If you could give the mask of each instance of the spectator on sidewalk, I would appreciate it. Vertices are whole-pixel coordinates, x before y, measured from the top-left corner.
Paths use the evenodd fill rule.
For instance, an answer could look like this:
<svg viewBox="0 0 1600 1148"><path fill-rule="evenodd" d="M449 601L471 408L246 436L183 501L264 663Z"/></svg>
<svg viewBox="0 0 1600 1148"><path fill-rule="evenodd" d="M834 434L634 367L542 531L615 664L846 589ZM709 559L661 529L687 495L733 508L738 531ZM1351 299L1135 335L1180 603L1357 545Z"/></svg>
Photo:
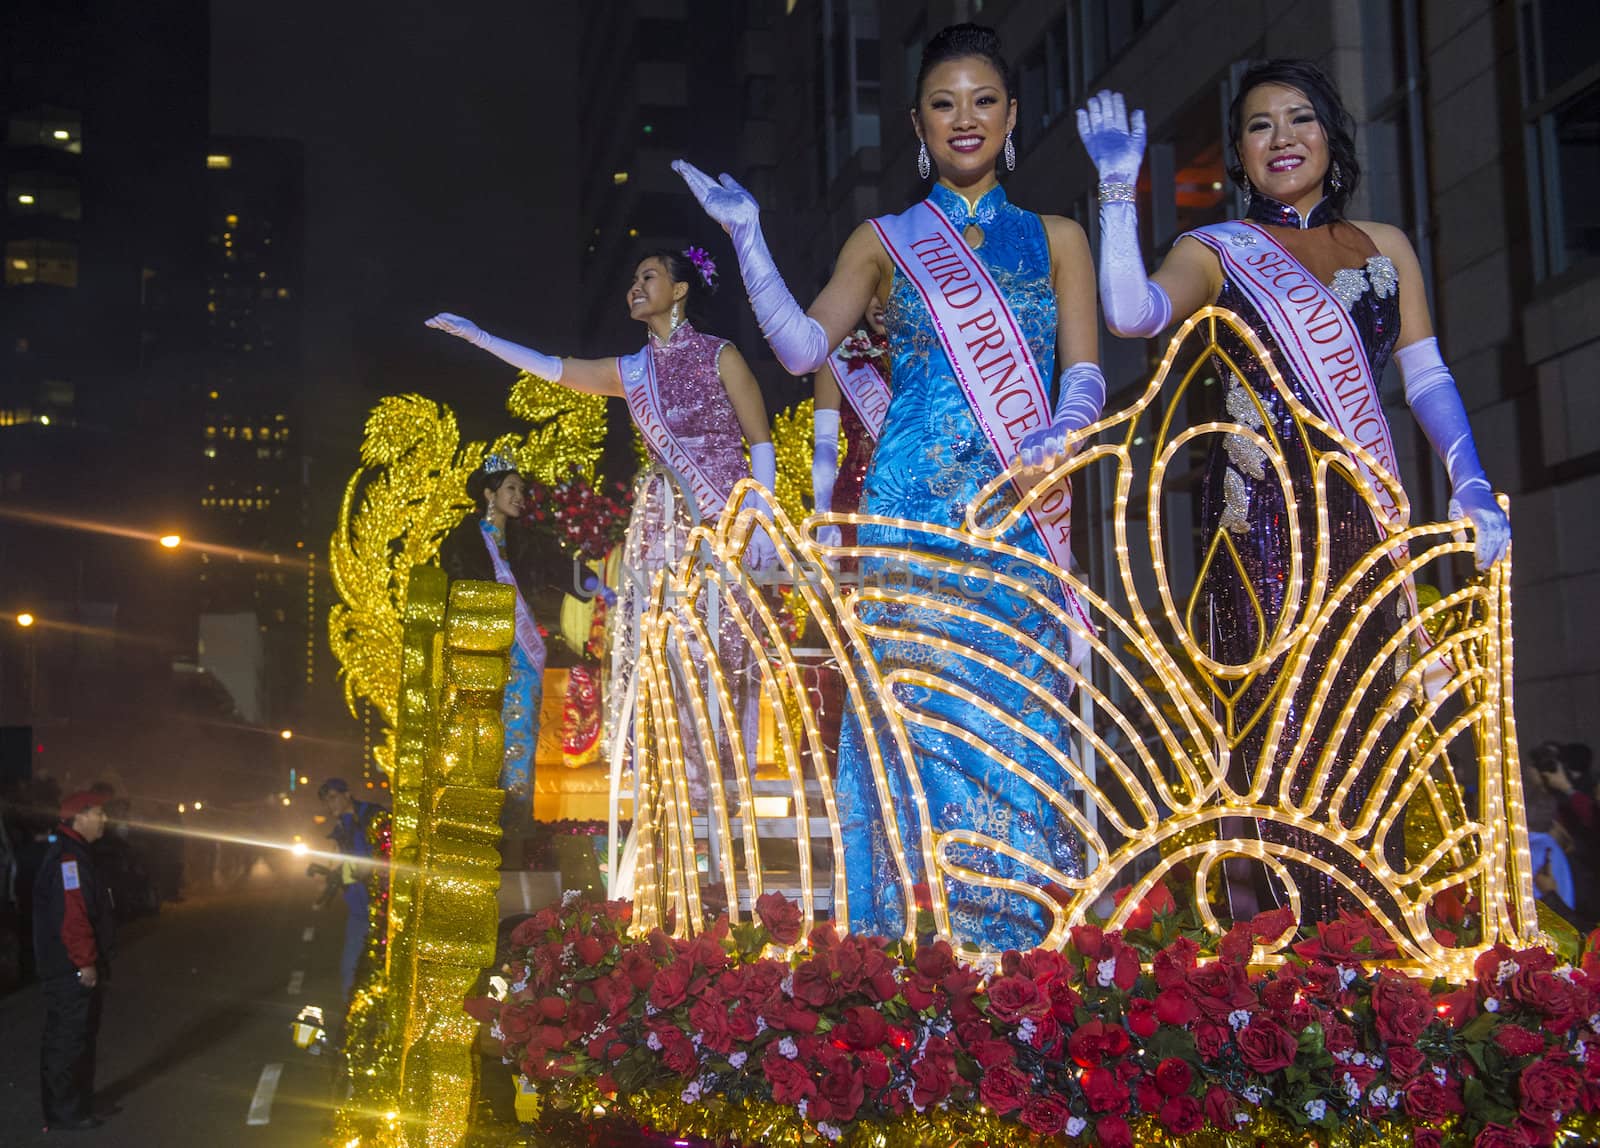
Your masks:
<svg viewBox="0 0 1600 1148"><path fill-rule="evenodd" d="M347 909L345 939L341 962L341 980L343 995L347 1001L354 986L361 957L365 949L370 922L368 881L373 851L368 832L373 817L382 811L380 806L352 798L347 781L333 776L322 782L318 794L332 827L329 835L335 843L335 851L345 859L329 876L330 884L336 883Z"/></svg>
<svg viewBox="0 0 1600 1148"><path fill-rule="evenodd" d="M105 793L90 789L66 797L60 805L60 823L39 870L34 889L33 937L36 962L46 1007L41 1050L41 1098L46 1130L88 1129L100 1125L93 1109L96 1044L114 934L113 905L96 872L91 848L106 830Z"/></svg>

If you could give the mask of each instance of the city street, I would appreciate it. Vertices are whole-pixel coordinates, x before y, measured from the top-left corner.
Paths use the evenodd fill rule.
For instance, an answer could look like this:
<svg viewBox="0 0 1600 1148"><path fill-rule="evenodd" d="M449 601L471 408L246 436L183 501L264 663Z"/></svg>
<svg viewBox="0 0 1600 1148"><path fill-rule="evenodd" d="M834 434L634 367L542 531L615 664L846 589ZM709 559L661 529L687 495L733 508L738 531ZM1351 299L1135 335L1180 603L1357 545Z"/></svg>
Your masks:
<svg viewBox="0 0 1600 1148"><path fill-rule="evenodd" d="M97 1103L109 1115L101 1129L67 1135L41 1135L38 1088L38 1050L43 1011L39 988L34 983L0 999L0 1142L8 1148L60 1142L137 1146L197 1145L300 1146L317 1145L332 1100L332 1057L314 1057L293 1046L289 1023L305 1003L321 1004L331 1012L338 994L338 959L343 927L342 905L313 913L317 884L302 877L303 866L285 856L275 871L264 862L231 894L204 893L126 927L121 935L99 1043Z"/></svg>

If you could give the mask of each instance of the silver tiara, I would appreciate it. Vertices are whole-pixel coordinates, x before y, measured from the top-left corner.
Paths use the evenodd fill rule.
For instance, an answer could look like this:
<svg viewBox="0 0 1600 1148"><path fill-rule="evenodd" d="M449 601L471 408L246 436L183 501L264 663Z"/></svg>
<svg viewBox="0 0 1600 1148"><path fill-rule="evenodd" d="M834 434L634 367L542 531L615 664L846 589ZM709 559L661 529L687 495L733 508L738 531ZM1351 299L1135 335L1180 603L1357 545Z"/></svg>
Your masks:
<svg viewBox="0 0 1600 1148"><path fill-rule="evenodd" d="M509 454L493 453L485 457L482 468L486 476L519 470L517 463Z"/></svg>

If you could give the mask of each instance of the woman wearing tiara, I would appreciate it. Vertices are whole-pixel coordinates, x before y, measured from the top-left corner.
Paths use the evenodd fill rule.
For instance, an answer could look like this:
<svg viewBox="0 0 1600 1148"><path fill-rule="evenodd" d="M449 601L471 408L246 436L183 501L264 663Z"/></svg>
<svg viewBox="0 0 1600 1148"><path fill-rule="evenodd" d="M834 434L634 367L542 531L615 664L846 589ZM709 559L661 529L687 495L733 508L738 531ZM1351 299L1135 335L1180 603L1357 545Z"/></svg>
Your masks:
<svg viewBox="0 0 1600 1148"><path fill-rule="evenodd" d="M508 844L523 837L531 830L534 756L537 744L546 650L529 604L537 592L534 545L528 530L512 524L525 510L525 480L510 457L492 453L467 480L467 492L477 505L440 543L440 564L451 579L497 581L512 588L516 596L515 637L510 654L510 672L504 693L502 710L505 744L500 786L507 792L500 821ZM516 859L514 848L507 853Z"/></svg>
<svg viewBox="0 0 1600 1148"><path fill-rule="evenodd" d="M1480 570L1494 562L1508 546L1511 531L1478 459L1464 407L1433 335L1421 268L1404 233L1389 224L1349 221L1344 214L1360 178L1351 118L1331 81L1308 61L1275 59L1248 69L1230 108L1231 176L1246 192L1246 219L1203 227L1180 238L1155 274L1147 278L1139 247L1134 188L1146 139L1142 112L1126 113L1122 95L1104 91L1078 113L1079 132L1100 176L1101 297L1109 329L1126 337L1151 336L1213 302L1240 314L1264 343L1299 401L1369 451L1397 479L1394 447L1376 385L1392 353L1399 366L1409 407L1449 472L1452 516L1472 519ZM1200 589L1210 656L1228 664L1247 664L1278 623L1292 560L1284 496L1260 449L1236 434L1214 449L1202 491L1202 539L1225 535L1240 564L1216 563ZM1323 705L1310 731L1301 728L1322 695L1342 700L1415 609L1407 582L1358 630L1334 682L1307 679L1292 702L1278 752L1286 758L1299 739L1309 759L1327 752L1341 705ZM1231 379L1225 401L1230 418L1258 430L1269 427L1288 460L1295 500L1314 506L1316 476L1289 407L1239 338L1223 329L1218 340L1246 374ZM1349 482L1327 479L1329 561L1325 581L1332 588L1401 521L1397 506L1363 463L1364 478L1381 494L1372 505ZM1267 722L1258 722L1235 751L1233 785L1247 789L1257 768L1269 770L1263 802L1305 802L1309 769L1297 771L1289 793L1277 793L1283 775L1275 763L1261 762ZM1347 897L1326 873L1295 865L1306 920L1327 919ZM1314 801L1315 816L1352 820L1397 732L1369 753L1341 811ZM1276 695L1282 661L1230 699L1238 729ZM1324 839L1262 820L1254 832L1333 864L1338 857ZM1348 607L1337 613L1309 664L1327 666L1350 617ZM1407 667L1401 655L1374 686L1357 727L1366 727L1383 695ZM1395 567L1382 560L1361 579L1350 601L1363 601ZM1354 762L1354 735L1345 734L1327 794ZM1311 571L1316 530L1303 533L1304 570ZM1326 436L1310 431L1318 451L1339 450ZM1236 902L1243 889L1233 882L1236 916L1255 907Z"/></svg>
<svg viewBox="0 0 1600 1148"><path fill-rule="evenodd" d="M623 559L627 575L612 619L602 747L615 779L629 768L638 638L637 627L654 573L679 561L693 518L713 519L724 510L736 482L751 475L769 491L775 483L775 456L765 407L755 378L741 353L729 341L699 332L689 320L699 299L716 289L716 268L704 250L692 247L685 251L655 250L639 259L626 298L630 316L646 326L647 343L634 354L602 359L557 358L491 335L460 316L441 312L426 325L458 337L531 374L583 392L624 398L653 462L637 479ZM748 663L741 638L724 610L719 644L724 665L735 671ZM771 542L757 529L748 543L747 562L758 567L770 560ZM610 890L613 897L631 895L631 850ZM695 793L703 797L707 780L702 771L689 779ZM748 724L754 717L754 706L743 705L741 718ZM680 489L694 502L692 511L673 493Z"/></svg>
<svg viewBox="0 0 1600 1148"><path fill-rule="evenodd" d="M754 199L728 175L716 182L686 163L675 164L709 214L731 233L753 309L779 361L795 375L817 369L875 297L886 300L893 391L865 483L862 512L887 520L859 527L860 546L893 548L904 558L862 557L863 589L893 581L907 592L862 598L861 619L896 634L871 640L877 671L928 675L941 686L894 685L894 701L905 710L910 761L881 717L864 728L852 706L841 734L837 782L852 930L896 936L907 932L914 884L927 881L957 940L993 949L1037 945L1050 921L1042 891L1051 873L1082 874L1083 854L1065 816L1007 766L1013 763L1057 795L1071 786L1045 747L1067 744L1069 678L1058 666L1073 655L1086 624L1062 582L1035 562L1004 558L937 533L964 526L969 506L1019 455L1035 466L1056 461L1070 432L1095 421L1105 395L1097 358L1093 266L1082 229L1066 218L1035 215L1010 204L995 172L1003 154L1013 163L1010 135L1018 111L1009 72L993 30L969 24L945 28L924 49L910 121L920 139L919 174L938 178L928 199L902 214L863 223L843 245L831 280L807 312L794 300L767 251ZM1047 493L1000 540L1066 570L1069 496L1063 487ZM979 513L988 522L1018 499L1009 485ZM1054 413L1046 397L1059 360L1066 364ZM1004 887L1008 880L1032 887L1032 897ZM975 881L958 880L951 865L979 875ZM974 833L977 845L950 838ZM1006 857L1007 848L1037 865Z"/></svg>

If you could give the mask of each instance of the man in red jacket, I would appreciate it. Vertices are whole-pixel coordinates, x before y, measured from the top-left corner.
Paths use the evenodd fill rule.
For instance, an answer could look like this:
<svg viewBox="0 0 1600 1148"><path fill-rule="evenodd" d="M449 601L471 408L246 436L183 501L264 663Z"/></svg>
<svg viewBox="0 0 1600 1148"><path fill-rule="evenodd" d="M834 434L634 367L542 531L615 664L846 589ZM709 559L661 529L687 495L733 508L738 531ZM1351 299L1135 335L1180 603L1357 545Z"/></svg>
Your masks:
<svg viewBox="0 0 1600 1148"><path fill-rule="evenodd" d="M70 795L62 801L59 826L37 876L34 893L34 947L46 1008L41 1054L41 1096L46 1130L92 1129L101 1123L93 1111L95 1051L114 927L111 899L95 873L91 846L106 830L105 793L90 789Z"/></svg>

